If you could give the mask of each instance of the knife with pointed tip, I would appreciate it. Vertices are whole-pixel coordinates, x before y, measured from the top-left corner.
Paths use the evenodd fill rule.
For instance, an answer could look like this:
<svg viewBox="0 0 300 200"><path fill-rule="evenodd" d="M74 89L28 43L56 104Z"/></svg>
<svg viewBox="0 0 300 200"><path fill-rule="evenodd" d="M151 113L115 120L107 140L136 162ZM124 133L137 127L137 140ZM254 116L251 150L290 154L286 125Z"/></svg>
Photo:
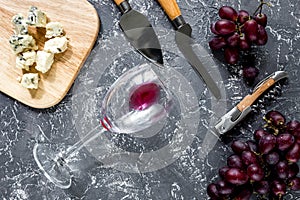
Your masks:
<svg viewBox="0 0 300 200"><path fill-rule="evenodd" d="M128 1L126 0L113 0L119 8L122 14L120 21L120 26L126 36L126 37L133 47L145 57L153 63L163 65L163 58L160 44L156 34L152 26L146 17L142 14L132 9Z"/></svg>
<svg viewBox="0 0 300 200"><path fill-rule="evenodd" d="M191 46L192 39L191 36L192 30L191 26L187 23L185 21L182 15L179 7L176 1L177 0L157 0L169 18L173 23L174 26L176 30L175 39L177 46L184 56L194 69L202 78L211 92L215 97L216 99L220 99L221 97L220 89L218 87L216 83L212 78L199 59L193 50Z"/></svg>

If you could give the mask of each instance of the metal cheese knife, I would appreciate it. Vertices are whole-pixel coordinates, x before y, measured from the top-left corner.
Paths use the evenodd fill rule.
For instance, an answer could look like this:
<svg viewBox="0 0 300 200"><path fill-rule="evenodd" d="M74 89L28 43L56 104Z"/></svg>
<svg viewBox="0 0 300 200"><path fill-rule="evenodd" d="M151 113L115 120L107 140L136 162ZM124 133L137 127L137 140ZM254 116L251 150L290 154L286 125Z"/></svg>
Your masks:
<svg viewBox="0 0 300 200"><path fill-rule="evenodd" d="M163 64L163 58L160 44L156 34L152 26L146 17L142 14L132 9L128 1L126 0L113 0L119 8L122 13L120 21L120 26L124 32L128 40L135 49L140 52L143 56L152 62L156 64Z"/></svg>
<svg viewBox="0 0 300 200"><path fill-rule="evenodd" d="M182 15L179 7L176 1L177 0L157 0L168 16L171 21L172 21L174 26L176 30L175 39L177 45L179 49L187 60L191 65L199 74L202 78L211 92L215 97L216 99L220 99L221 97L220 89L218 87L216 83L212 78L199 59L193 50L191 46L191 40L192 42L191 36L192 30L191 26L187 23L185 21Z"/></svg>
<svg viewBox="0 0 300 200"><path fill-rule="evenodd" d="M255 101L267 90L277 82L280 80L288 77L288 74L284 71L276 71L267 77L257 84L257 85L254 89L252 94L250 94L243 98L243 100L239 103L232 109L222 117L215 127L216 131L220 134L223 134L230 130L249 114L252 110L251 106L252 106Z"/></svg>

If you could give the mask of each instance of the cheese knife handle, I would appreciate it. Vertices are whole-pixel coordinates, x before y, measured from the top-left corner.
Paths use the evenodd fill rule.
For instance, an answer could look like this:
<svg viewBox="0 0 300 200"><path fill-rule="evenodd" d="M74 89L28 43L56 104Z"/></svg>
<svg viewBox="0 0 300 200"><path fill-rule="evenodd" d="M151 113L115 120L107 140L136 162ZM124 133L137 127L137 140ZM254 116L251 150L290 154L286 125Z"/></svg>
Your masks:
<svg viewBox="0 0 300 200"><path fill-rule="evenodd" d="M181 16L181 12L179 7L176 1L177 0L157 0L170 19L172 21L178 17Z"/></svg>
<svg viewBox="0 0 300 200"><path fill-rule="evenodd" d="M129 0L114 0L115 3L119 8L122 13L122 14L126 13L131 10L131 7L128 1Z"/></svg>
<svg viewBox="0 0 300 200"><path fill-rule="evenodd" d="M123 2L127 0L114 0L114 1L117 5L118 6Z"/></svg>

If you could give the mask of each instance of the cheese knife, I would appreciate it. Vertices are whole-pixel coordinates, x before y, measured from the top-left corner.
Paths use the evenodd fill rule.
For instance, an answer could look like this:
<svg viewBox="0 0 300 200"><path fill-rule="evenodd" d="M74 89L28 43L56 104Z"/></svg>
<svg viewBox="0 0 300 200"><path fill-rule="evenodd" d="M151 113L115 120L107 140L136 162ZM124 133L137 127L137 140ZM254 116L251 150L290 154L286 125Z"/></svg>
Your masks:
<svg viewBox="0 0 300 200"><path fill-rule="evenodd" d="M160 44L156 34L152 26L146 17L142 14L132 9L132 8L127 0L114 0L115 3L119 8L122 14L119 24L129 42L130 42L132 46L146 58L152 62L156 64L163 65L163 58Z"/></svg>
<svg viewBox="0 0 300 200"><path fill-rule="evenodd" d="M186 23L182 15L179 7L176 0L157 0L169 18L173 23L176 30L175 39L177 45L179 49L187 60L191 65L195 71L197 71L204 81L209 89L216 99L221 99L221 95L220 90L217 85L203 65L193 50L191 46L191 41L192 41L191 37L192 29L190 25Z"/></svg>

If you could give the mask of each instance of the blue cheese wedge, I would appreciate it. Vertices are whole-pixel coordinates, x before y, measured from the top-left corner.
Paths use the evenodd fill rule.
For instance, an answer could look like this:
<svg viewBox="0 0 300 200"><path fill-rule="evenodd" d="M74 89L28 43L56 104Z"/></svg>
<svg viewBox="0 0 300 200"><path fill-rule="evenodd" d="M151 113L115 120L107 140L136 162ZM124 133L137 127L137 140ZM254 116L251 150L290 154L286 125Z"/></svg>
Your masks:
<svg viewBox="0 0 300 200"><path fill-rule="evenodd" d="M28 26L25 19L24 18L22 14L18 14L12 17L12 23L13 23L15 30L14 28L14 33L17 35L24 35L28 34Z"/></svg>
<svg viewBox="0 0 300 200"><path fill-rule="evenodd" d="M12 35L9 41L10 44L15 54L18 54L26 50L37 50L38 48L38 47L35 40L32 36L28 35Z"/></svg>
<svg viewBox="0 0 300 200"><path fill-rule="evenodd" d="M39 27L46 27L47 21L47 17L45 13L40 10L36 7L35 6L31 6L29 10L27 21L28 24L32 26Z"/></svg>
<svg viewBox="0 0 300 200"><path fill-rule="evenodd" d="M36 67L35 65L36 70L41 71L39 72L45 73L50 70L51 67L54 61L54 54L50 52L40 51L38 51L36 57Z"/></svg>
<svg viewBox="0 0 300 200"><path fill-rule="evenodd" d="M62 37L56 37L49 40L45 42L44 49L44 51L50 52L55 54L65 52L68 47L68 39L64 36Z"/></svg>
<svg viewBox="0 0 300 200"><path fill-rule="evenodd" d="M16 60L16 67L20 69L24 69L28 71L30 67L31 66L35 63L36 59L36 52L33 50L25 52L24 52L17 55Z"/></svg>
<svg viewBox="0 0 300 200"><path fill-rule="evenodd" d="M61 23L57 22L48 22L50 23L46 24L46 33L45 37L48 38L56 37L64 35L63 34L63 27Z"/></svg>
<svg viewBox="0 0 300 200"><path fill-rule="evenodd" d="M38 89L39 77L37 73L27 73L23 75L21 79L21 85L26 88L31 89Z"/></svg>

